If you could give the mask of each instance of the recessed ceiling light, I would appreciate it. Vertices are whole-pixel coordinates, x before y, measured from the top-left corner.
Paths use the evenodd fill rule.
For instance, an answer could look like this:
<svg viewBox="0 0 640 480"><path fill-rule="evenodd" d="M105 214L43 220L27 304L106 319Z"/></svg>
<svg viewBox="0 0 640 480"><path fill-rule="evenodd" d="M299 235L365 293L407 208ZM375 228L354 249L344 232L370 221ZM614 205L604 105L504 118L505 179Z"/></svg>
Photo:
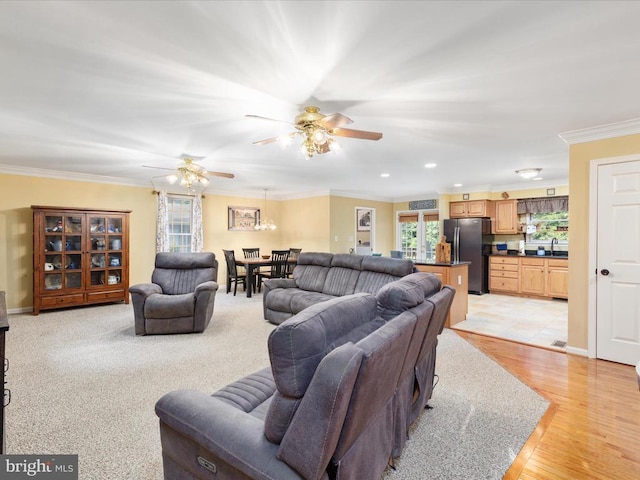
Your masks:
<svg viewBox="0 0 640 480"><path fill-rule="evenodd" d="M435 163L428 163L423 166L426 168L434 168L438 165Z"/></svg>
<svg viewBox="0 0 640 480"><path fill-rule="evenodd" d="M388 173L382 173L380 176L384 178L386 178L390 176L390 174Z"/></svg>
<svg viewBox="0 0 640 480"><path fill-rule="evenodd" d="M456 187L459 187L464 186L460 183L457 183L452 186Z"/></svg>

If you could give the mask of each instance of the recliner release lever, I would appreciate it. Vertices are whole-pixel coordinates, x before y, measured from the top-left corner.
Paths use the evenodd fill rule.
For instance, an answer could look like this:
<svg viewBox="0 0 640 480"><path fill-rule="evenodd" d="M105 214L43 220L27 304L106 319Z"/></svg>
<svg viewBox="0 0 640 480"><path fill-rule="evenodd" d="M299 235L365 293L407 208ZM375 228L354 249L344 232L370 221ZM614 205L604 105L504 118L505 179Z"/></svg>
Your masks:
<svg viewBox="0 0 640 480"><path fill-rule="evenodd" d="M215 474L217 473L217 468L215 464L204 458L198 455L197 459L198 463L203 467L211 472Z"/></svg>

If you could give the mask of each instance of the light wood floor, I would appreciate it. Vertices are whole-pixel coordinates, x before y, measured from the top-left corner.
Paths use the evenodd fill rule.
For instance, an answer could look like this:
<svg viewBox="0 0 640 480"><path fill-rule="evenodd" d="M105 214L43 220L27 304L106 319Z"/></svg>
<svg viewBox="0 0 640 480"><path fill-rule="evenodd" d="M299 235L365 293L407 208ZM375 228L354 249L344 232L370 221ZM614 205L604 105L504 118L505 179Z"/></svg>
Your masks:
<svg viewBox="0 0 640 480"><path fill-rule="evenodd" d="M567 354L467 332L455 332L478 348L551 402L551 406L505 476L506 480L576 480L580 479L633 480L640 478L640 392L634 367Z"/></svg>

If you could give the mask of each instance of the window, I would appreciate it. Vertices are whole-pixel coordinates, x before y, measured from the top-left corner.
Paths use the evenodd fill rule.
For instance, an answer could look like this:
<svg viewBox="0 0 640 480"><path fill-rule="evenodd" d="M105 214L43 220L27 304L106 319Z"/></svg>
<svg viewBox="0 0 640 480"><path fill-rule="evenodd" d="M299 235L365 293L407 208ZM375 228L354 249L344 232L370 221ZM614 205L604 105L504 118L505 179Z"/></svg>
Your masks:
<svg viewBox="0 0 640 480"><path fill-rule="evenodd" d="M525 224L536 226L536 232L527 234L526 242L530 243L549 243L554 237L561 243L566 243L568 240L568 231L569 219L568 212L551 212L547 213L534 213L526 214Z"/></svg>
<svg viewBox="0 0 640 480"><path fill-rule="evenodd" d="M192 236L192 204L193 200L191 198L168 195L167 200L168 220L169 242L169 252L191 252Z"/></svg>
<svg viewBox="0 0 640 480"><path fill-rule="evenodd" d="M423 261L435 261L435 246L439 240L439 218L438 213L426 211L414 211L412 212L403 212L398 214L398 249L402 251L404 258Z"/></svg>

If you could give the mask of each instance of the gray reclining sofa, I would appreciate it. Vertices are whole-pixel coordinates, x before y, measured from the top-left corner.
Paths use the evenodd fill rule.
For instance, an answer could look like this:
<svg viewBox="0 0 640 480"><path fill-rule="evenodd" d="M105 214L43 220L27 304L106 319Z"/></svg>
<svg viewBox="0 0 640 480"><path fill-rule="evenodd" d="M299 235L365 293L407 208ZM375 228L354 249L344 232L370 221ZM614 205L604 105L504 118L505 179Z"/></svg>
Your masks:
<svg viewBox="0 0 640 480"><path fill-rule="evenodd" d="M341 254L302 252L293 271L293 278L279 279L270 279L265 282L263 300L264 318L274 324L278 324L314 304L341 296L364 292L374 294L384 285L414 272L414 263L409 259L399 259L351 254Z"/></svg>
<svg viewBox="0 0 640 480"><path fill-rule="evenodd" d="M155 405L159 417L165 480L224 479L329 479L356 480L379 479L389 461L400 454L412 422L416 420L431 395L437 340L455 292L429 273L415 273L381 287L377 295L362 293L343 296L311 306L275 328L267 339L271 366L230 384L211 395L194 390L177 390L164 395Z"/></svg>

